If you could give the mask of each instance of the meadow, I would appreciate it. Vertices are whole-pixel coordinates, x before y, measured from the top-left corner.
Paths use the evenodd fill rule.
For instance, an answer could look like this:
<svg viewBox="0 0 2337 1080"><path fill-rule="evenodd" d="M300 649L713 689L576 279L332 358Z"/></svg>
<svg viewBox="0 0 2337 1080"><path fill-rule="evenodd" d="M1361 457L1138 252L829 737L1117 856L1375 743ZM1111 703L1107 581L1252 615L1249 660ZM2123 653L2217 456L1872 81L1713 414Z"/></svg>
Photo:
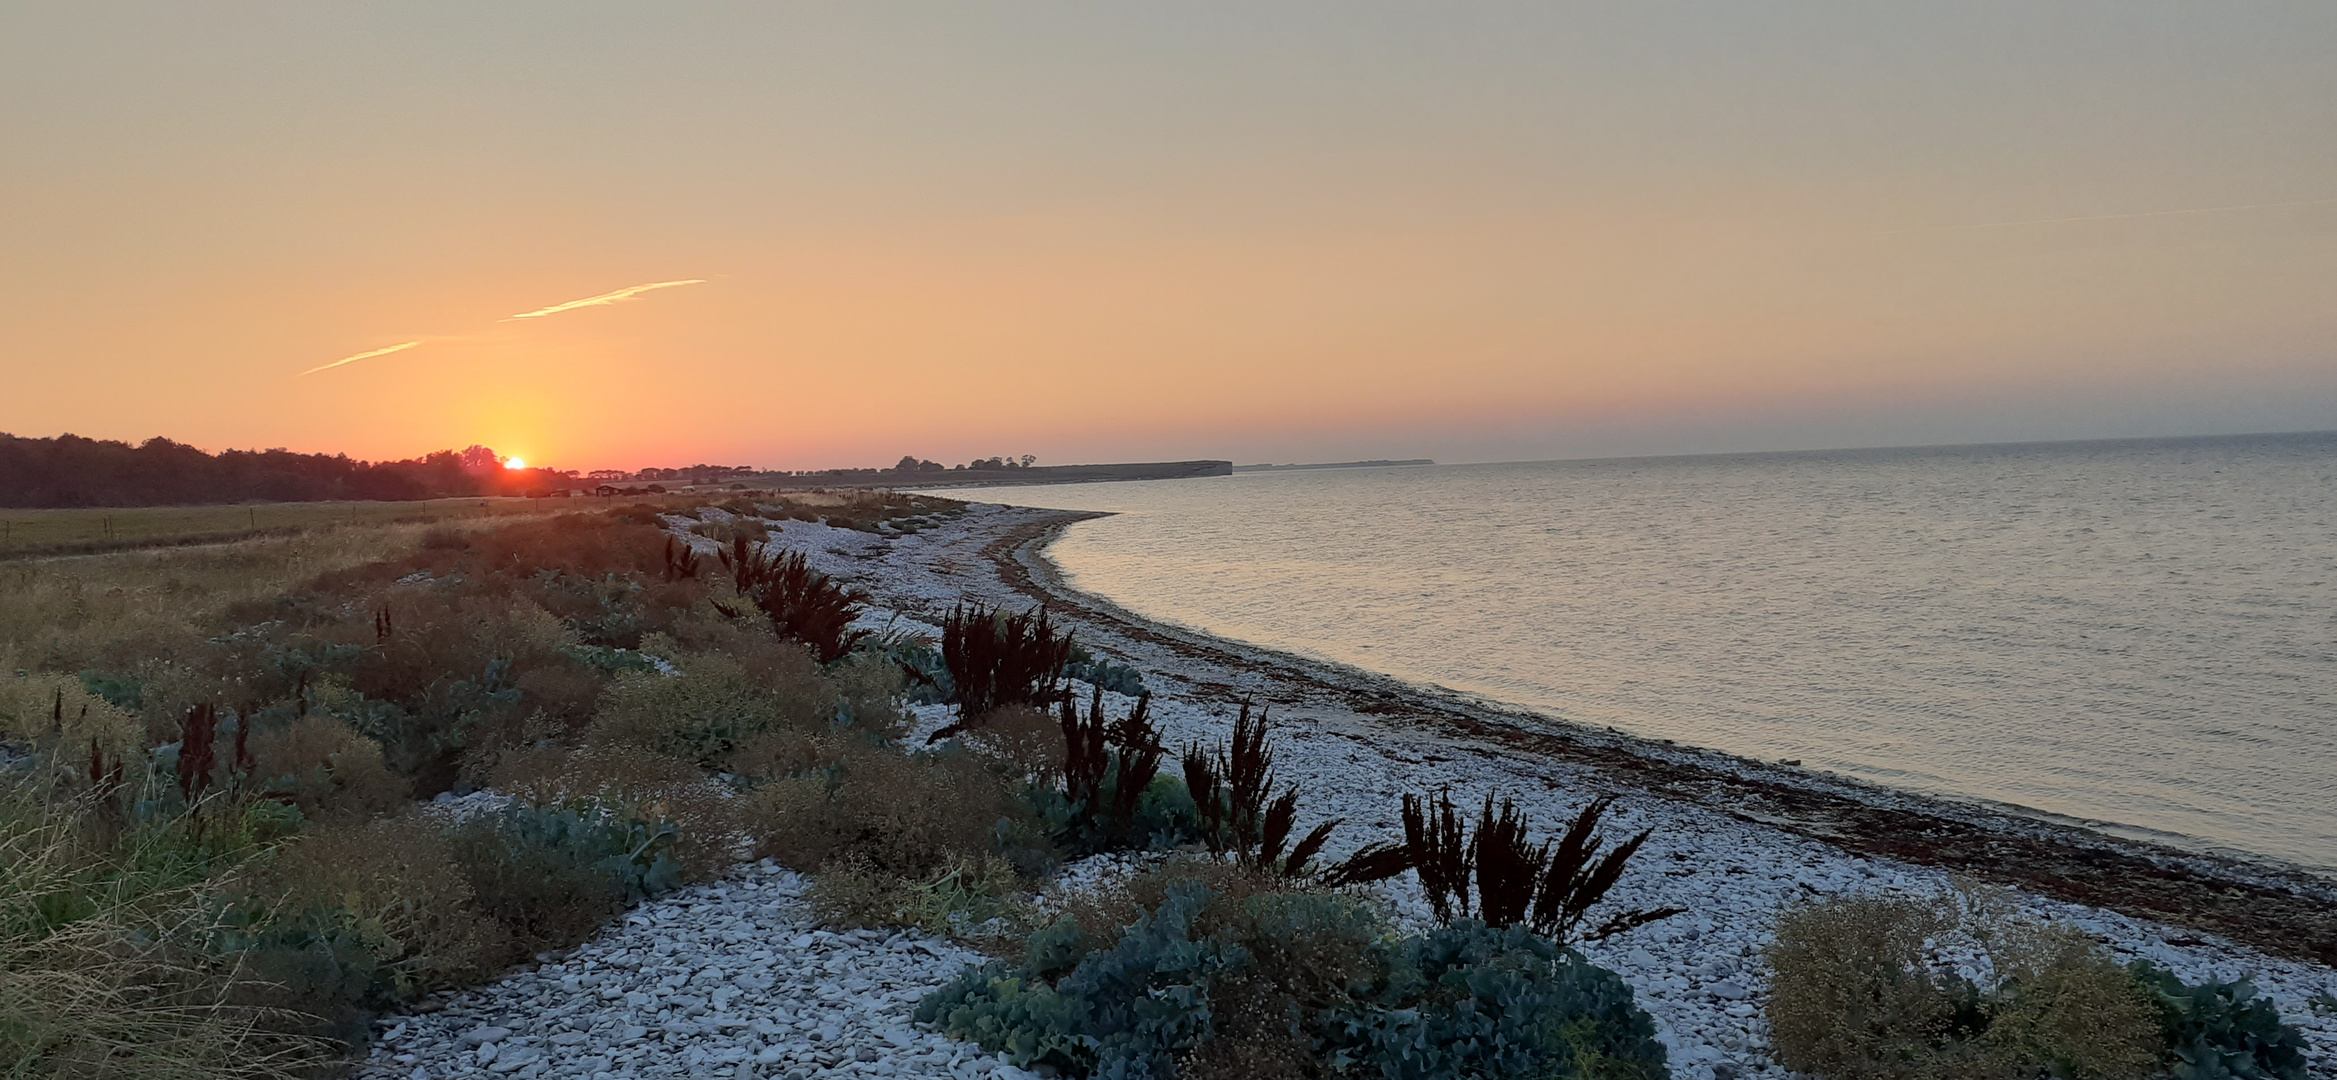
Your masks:
<svg viewBox="0 0 2337 1080"><path fill-rule="evenodd" d="M259 537L288 535L326 529L535 516L568 508L569 501L498 497L401 501L303 502L192 506L37 508L0 509L0 559L63 554L84 554L149 547L232 542Z"/></svg>

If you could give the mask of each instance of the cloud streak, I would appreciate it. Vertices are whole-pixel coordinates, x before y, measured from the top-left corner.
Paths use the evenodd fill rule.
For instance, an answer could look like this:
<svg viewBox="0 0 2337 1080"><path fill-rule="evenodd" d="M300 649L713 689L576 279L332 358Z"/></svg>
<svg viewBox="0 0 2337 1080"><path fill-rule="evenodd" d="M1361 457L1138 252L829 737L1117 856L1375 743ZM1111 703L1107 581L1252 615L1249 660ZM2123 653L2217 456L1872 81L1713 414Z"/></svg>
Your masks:
<svg viewBox="0 0 2337 1080"><path fill-rule="evenodd" d="M422 340L416 340L356 354L298 373L303 376L316 373L359 361L403 351L422 344Z"/></svg>
<svg viewBox="0 0 2337 1080"><path fill-rule="evenodd" d="M650 291L705 282L706 278L681 280L647 283L510 316L503 321L537 318L587 307L612 305Z"/></svg>
<svg viewBox="0 0 2337 1080"><path fill-rule="evenodd" d="M2324 198L2298 201L2114 214L2081 216L1982 223L1948 226L1952 230L1969 230L2084 222L2181 216L2252 210L2311 206L2337 203L2337 199Z"/></svg>

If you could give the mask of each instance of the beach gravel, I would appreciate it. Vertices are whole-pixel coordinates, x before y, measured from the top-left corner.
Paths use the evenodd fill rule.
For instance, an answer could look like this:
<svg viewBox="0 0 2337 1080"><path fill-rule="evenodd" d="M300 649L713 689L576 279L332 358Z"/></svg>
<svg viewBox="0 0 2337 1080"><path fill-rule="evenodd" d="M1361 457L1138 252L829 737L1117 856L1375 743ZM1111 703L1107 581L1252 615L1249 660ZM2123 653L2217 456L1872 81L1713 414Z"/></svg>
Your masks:
<svg viewBox="0 0 2337 1080"><path fill-rule="evenodd" d="M574 953L448 998L439 1012L387 1018L363 1074L373 1077L520 1076L758 1077L881 1076L1021 1079L1032 1074L910 1023L914 1003L981 956L966 947L913 933L831 932L814 926L796 873L763 863L644 905ZM1590 798L1615 794L1609 834L1653 833L1610 900L1620 907L1685 906L1689 912L1584 949L1594 961L1619 971L1654 1018L1681 1080L1792 1076L1772 1059L1760 1005L1768 975L1762 951L1778 911L1803 900L1860 893L1937 894L1955 884L1935 869L1859 855L1764 824L1657 797L1583 765L1510 754L1461 736L1415 729L1338 707L1310 708L1304 694L1159 650L1126 649L1156 689L1154 716L1170 747L1223 740L1240 692L1274 701L1277 764L1284 780L1301 784L1303 819L1344 818L1329 856L1395 835L1401 794L1446 789L1464 807L1490 793L1515 798L1536 830L1555 833ZM1006 530L1044 518L1046 512L980 505L954 525L894 538L789 521L777 542L809 552L815 566L870 590L884 607L866 621L931 620L962 597L1012 603L1022 600L987 557ZM2189 980L2251 978L2311 1040L2313 1075L2337 1077L2337 1019L2312 1009L2314 994L2337 995L2337 970L2272 956L2214 936L2016 892L2021 911L2081 927L2123 958L2152 960ZM1426 902L1407 877L1382 891L1402 923L1425 924ZM1076 864L1066 876L1086 882L1128 872L1139 861L1121 857ZM938 727L946 710L919 708L919 728ZM1132 703L1108 694L1116 713Z"/></svg>

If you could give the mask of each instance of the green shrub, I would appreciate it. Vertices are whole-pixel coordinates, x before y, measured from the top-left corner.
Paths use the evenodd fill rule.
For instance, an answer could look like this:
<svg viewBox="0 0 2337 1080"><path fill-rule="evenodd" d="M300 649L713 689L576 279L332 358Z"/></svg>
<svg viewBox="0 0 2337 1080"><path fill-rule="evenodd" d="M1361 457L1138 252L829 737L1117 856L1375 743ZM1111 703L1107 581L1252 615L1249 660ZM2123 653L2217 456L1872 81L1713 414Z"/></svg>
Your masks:
<svg viewBox="0 0 2337 1080"><path fill-rule="evenodd" d="M1780 1061L1826 1080L1989 1078L2139 1078L2169 1068L2182 1080L2231 1077L2302 1080L2303 1039L2243 983L2191 987L2149 966L2121 967L2098 945L2076 932L2015 920L1986 899L1968 895L1930 900L1851 897L1804 905L1783 915L1768 956L1773 971L1767 1010ZM1977 984L1935 961L1939 949L1980 955L1994 978Z"/></svg>
<svg viewBox="0 0 2337 1080"><path fill-rule="evenodd" d="M2145 988L2153 1003L2172 1074L2178 1080L2300 1080L2306 1078L2306 1043L2297 1028L2283 1023L2271 1001L2257 996L2248 982L2185 984L2173 974L2144 962L2133 967L2134 978Z"/></svg>
<svg viewBox="0 0 2337 1080"><path fill-rule="evenodd" d="M752 748L770 779L741 796L739 812L755 842L755 853L815 875L825 920L851 925L920 925L930 929L958 925L962 914L976 923L1002 910L1005 896L1018 889L1017 871L1036 871L1051 861L1052 851L1032 856L1013 843L1033 831L1001 775L978 759L954 747L910 756L873 742L832 739L782 740L774 736Z"/></svg>
<svg viewBox="0 0 2337 1080"><path fill-rule="evenodd" d="M676 677L646 671L619 676L603 696L591 733L595 741L636 746L703 765L715 764L748 742L783 722L781 704L755 683L741 664L725 655L677 652L670 660L681 672Z"/></svg>
<svg viewBox="0 0 2337 1080"><path fill-rule="evenodd" d="M1524 930L1496 931L1466 920L1422 937L1392 938L1377 913L1348 897L1318 892L1266 891L1235 897L1189 877L1168 882L1160 898L1123 928L1091 931L1077 914L1067 914L1029 936L1020 965L995 964L970 970L920 1004L917 1016L957 1037L972 1039L1024 1067L1047 1066L1075 1076L1127 1077L1376 1076L1396 1080L1507 1076L1630 1078L1668 1076L1652 1023L1619 978Z"/></svg>
<svg viewBox="0 0 2337 1080"><path fill-rule="evenodd" d="M483 910L529 950L569 947L586 939L627 906L680 885L681 869L670 853L677 836L672 826L609 813L591 803L543 806L518 805L463 821L452 830L452 855Z"/></svg>
<svg viewBox="0 0 2337 1080"><path fill-rule="evenodd" d="M814 911L824 924L849 926L915 928L934 935L967 936L988 920L1008 914L1023 883L1010 861L996 855L977 859L958 857L929 878L915 879L873 870L862 860L848 855L814 877L809 897Z"/></svg>
<svg viewBox="0 0 2337 1080"><path fill-rule="evenodd" d="M1349 1053L1376 1075L1395 1080L1485 1076L1535 1076L1608 1080L1668 1076L1665 1049L1655 1038L1653 1019L1635 1005L1631 991L1620 977L1520 927L1497 929L1463 919L1403 942L1384 989L1346 1023L1357 1045Z"/></svg>

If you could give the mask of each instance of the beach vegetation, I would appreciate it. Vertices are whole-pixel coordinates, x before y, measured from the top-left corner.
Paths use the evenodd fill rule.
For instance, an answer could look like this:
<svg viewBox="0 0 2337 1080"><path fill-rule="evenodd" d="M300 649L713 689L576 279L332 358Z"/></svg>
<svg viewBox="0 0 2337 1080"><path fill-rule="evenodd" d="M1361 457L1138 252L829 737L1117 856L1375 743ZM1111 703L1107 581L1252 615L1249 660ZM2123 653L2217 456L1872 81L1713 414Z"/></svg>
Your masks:
<svg viewBox="0 0 2337 1080"><path fill-rule="evenodd" d="M774 631L782 638L803 643L822 664L832 664L844 658L873 631L851 627L863 607L864 597L810 567L807 554L801 551L777 552L758 546L744 534L733 536L731 549L723 553L723 563L732 573L736 590L767 617Z"/></svg>
<svg viewBox="0 0 2337 1080"><path fill-rule="evenodd" d="M1600 905L1650 834L1644 831L1609 847L1598 828L1613 799L1604 796L1583 807L1561 837L1534 844L1513 802L1488 794L1472 830L1445 792L1433 799L1407 794L1403 800L1404 840L1368 845L1328 872L1326 881L1335 885L1357 885L1390 879L1413 870L1439 923L1474 917L1499 930L1519 925L1564 944L1599 940L1685 912L1679 907L1615 910L1596 922L1587 922L1593 908Z"/></svg>
<svg viewBox="0 0 2337 1080"><path fill-rule="evenodd" d="M1076 701L1065 696L1057 706L1063 751L1060 786L1037 783L1025 788L1025 801L1053 839L1067 854L1078 856L1108 851L1165 849L1198 837L1198 821L1193 800L1182 781L1161 771L1166 751L1149 719L1150 696L1140 696L1124 717L1109 717L1099 688L1083 712Z"/></svg>
<svg viewBox="0 0 2337 1080"><path fill-rule="evenodd" d="M1803 904L1781 915L1768 957L1772 972L1766 1010L1780 1061L1825 1080L2067 1077L2107 1080L2172 1074L2184 1080L2229 1077L2301 1080L2305 1075L2302 1037L2245 984L2189 985L2150 964L2122 965L2097 943L2075 931L2013 916L1998 896L1970 889L1931 898L1852 896Z"/></svg>
<svg viewBox="0 0 2337 1080"><path fill-rule="evenodd" d="M1183 780L1195 806L1196 827L1204 844L1215 854L1230 857L1242 865L1292 877L1306 873L1339 822L1322 822L1292 844L1300 791L1294 783L1275 793L1277 781L1267 729L1267 711L1259 708L1253 721L1251 701L1241 702L1229 743L1210 753L1197 744L1188 746L1182 757Z"/></svg>
<svg viewBox="0 0 2337 1080"><path fill-rule="evenodd" d="M582 941L638 900L721 871L759 846L811 850L817 842L776 837L753 812L808 779L823 786L815 827L855 854L828 860L823 895L883 877L889 919L940 928L951 911L991 913L1023 885L1009 851L1038 867L1054 859L1042 828L1001 824L1026 815L1016 791L1026 779L967 749L911 756L895 748L904 721L899 666L870 648L850 648L828 663L771 617L743 618L747 601L665 527L678 501L601 514L340 529L219 545L0 565L0 796L0 1075L274 1076L316 1071L366 1036L366 1016ZM410 801L491 786L493 801L432 808ZM933 794L901 806L899 789Z"/></svg>
<svg viewBox="0 0 2337 1080"><path fill-rule="evenodd" d="M1067 1076L1298 1077L1361 1075L1425 1079L1497 1075L1622 1078L1667 1076L1663 1048L1621 979L1522 929L1499 931L1469 920L1420 935L1397 935L1379 910L1354 896L1297 886L1279 875L1217 859L1182 859L1093 897L1077 898L1027 937L1019 959L970 969L919 1005L918 1018L1005 1055L1023 1068L1047 1068Z"/></svg>
<svg viewBox="0 0 2337 1080"><path fill-rule="evenodd" d="M974 725L999 708L1020 705L1050 707L1064 699L1061 683L1074 646L1070 632L1055 630L1043 605L1013 615L978 603L960 603L942 621L941 656L958 709L958 721L934 733L935 742Z"/></svg>
<svg viewBox="0 0 2337 1080"><path fill-rule="evenodd" d="M1130 697L1142 695L1146 689L1142 673L1133 666L1116 662L1109 658L1092 654L1084 647L1075 642L1069 659L1064 669L1065 678L1084 682L1095 688Z"/></svg>

